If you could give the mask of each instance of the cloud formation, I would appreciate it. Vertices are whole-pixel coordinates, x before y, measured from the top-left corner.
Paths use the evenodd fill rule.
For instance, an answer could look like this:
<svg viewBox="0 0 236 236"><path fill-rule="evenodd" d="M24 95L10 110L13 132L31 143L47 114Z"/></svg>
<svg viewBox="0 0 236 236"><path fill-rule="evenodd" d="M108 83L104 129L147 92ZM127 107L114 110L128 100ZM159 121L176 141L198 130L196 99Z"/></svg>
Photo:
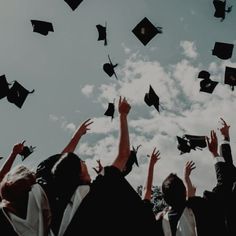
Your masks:
<svg viewBox="0 0 236 236"><path fill-rule="evenodd" d="M183 55L184 55L189 58L194 59L196 59L198 55L196 46L194 42L188 41L184 40L186 41L182 41L181 40L180 45L183 49L184 51L183 50Z"/></svg>
<svg viewBox="0 0 236 236"><path fill-rule="evenodd" d="M229 124L233 124L235 116L231 109L236 106L235 94L219 80L223 76L225 65L235 66L235 63L229 62L217 63L213 62L209 64L207 68L212 74L214 78L220 82L213 94L199 92L199 80L196 76L200 70L201 65L195 64L192 60L182 59L177 63L167 67L162 66L158 61L153 61L142 58L134 52L127 60L121 71L123 79L111 84L103 84L98 88L99 92L98 99L103 107L105 102L116 98L116 108L119 96L125 96L130 103L132 107L129 117L130 141L135 147L140 144L142 145L138 152L138 156L140 164L139 168L135 167L131 173L127 178L134 186L144 183L146 177L148 160L147 155L151 153L155 146L160 150L162 159L157 165L154 181L159 186L168 173L175 172L182 177L183 167L185 162L190 159L196 162L197 168L193 174L193 181L197 186L198 192L200 195L205 188L210 189L214 186L215 182L214 164L210 152L206 149L193 151L187 154L181 155L177 147L176 135L181 136L185 134L202 135L209 135L210 130L215 129L220 140L220 133L216 130L219 125L219 118L223 117ZM106 118L98 117L94 119L94 126L91 130L91 134L100 134L101 136L95 144L84 143L79 147L79 152L92 159L99 158L105 163L110 163L116 156L119 135L118 130L119 125L118 120L118 116L116 116L112 123L107 122ZM148 90L150 83L160 98L160 103L163 105L159 114L154 107L148 107L144 102L144 95ZM192 58L197 55L195 49L190 53L195 45L185 41L184 46L189 45L184 49L188 49ZM232 139L236 139L235 132L231 132Z"/></svg>

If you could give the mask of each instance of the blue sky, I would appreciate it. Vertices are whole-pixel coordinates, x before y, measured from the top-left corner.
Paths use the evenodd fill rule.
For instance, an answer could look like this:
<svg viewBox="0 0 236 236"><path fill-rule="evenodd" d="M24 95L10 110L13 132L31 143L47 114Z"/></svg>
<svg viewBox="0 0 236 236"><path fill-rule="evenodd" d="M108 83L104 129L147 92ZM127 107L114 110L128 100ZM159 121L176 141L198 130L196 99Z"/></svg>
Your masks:
<svg viewBox="0 0 236 236"><path fill-rule="evenodd" d="M1 75L5 74L8 81L16 80L28 89L35 89L35 94L29 95L21 110L3 98L0 102L1 118L0 128L1 132L0 154L5 157L9 154L14 144L25 139L28 145L38 146L35 151L24 163L32 167L47 157L62 150L69 140L78 125L89 117L95 121L89 132L81 141L76 152L87 161L92 177L95 173L90 168L96 164L96 159L101 159L103 164L110 164L117 154L118 140L118 112L113 121L103 115L108 102L115 100L117 105L119 96L125 96L132 106L129 119L131 145L143 144L138 153L140 167L134 169L128 178L134 187L145 182L147 163L147 156L155 146L160 150L162 159L155 168L154 184L160 184L168 173L175 172L181 176L184 163L190 159L196 162L197 167L192 176L199 194L206 188L211 189L215 183L215 177L213 163L210 153L206 150L196 151L180 156L177 148L176 135L181 136L185 133L200 135L208 135L211 129L219 127L219 118L223 117L231 126L232 149L235 154L236 131L235 122L236 94L229 87L223 84L225 66L236 67L235 50L231 59L223 61L211 54L215 41L236 44L236 34L235 29L236 15L234 7L223 22L214 17L214 8L211 0L144 0L84 0L76 10L72 11L63 0L31 0L11 1L0 1L0 25L1 37L0 50L1 60L0 67ZM145 16L155 25L163 27L163 33L153 38L147 46L143 46L131 31ZM199 92L199 81L196 76L202 69L211 72L211 79L219 82L212 95ZM164 108L159 114L153 107L149 107L143 102L144 95L148 90L150 83L159 97ZM45 36L32 32L31 19L53 22L54 31ZM109 78L102 69L102 65L107 62L108 53L114 63L119 63L116 71L119 79ZM107 23L108 47L97 40L96 24L103 24ZM236 2L232 0L227 3L232 6ZM19 158L16 164L21 162Z"/></svg>

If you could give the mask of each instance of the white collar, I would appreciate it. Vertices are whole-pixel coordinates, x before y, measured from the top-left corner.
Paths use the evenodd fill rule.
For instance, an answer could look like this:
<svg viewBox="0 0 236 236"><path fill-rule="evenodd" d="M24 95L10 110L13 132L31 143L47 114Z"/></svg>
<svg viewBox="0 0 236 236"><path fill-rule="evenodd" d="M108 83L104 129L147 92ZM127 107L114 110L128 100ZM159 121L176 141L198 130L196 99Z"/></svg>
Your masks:
<svg viewBox="0 0 236 236"><path fill-rule="evenodd" d="M176 236L197 236L196 223L194 214L191 208L185 207L185 208L178 222L178 223L176 231ZM163 231L165 236L172 236L171 229L168 216L168 211L167 211L163 218L162 223Z"/></svg>
<svg viewBox="0 0 236 236"><path fill-rule="evenodd" d="M90 189L90 186L88 185L81 185L80 187L79 185L75 191L75 192L71 198L71 203L67 204L67 206L65 209L62 219L59 231L58 236L62 236L65 232L76 211L84 198L88 193Z"/></svg>
<svg viewBox="0 0 236 236"><path fill-rule="evenodd" d="M51 213L46 195L40 185L36 184L34 184L29 194L28 202L27 207L27 212L26 219L24 219L10 212L5 209L3 211L5 215L9 221L12 225L14 229L17 233L18 234L22 236L29 236L27 235L36 236L45 236L49 230L49 226L51 221Z"/></svg>

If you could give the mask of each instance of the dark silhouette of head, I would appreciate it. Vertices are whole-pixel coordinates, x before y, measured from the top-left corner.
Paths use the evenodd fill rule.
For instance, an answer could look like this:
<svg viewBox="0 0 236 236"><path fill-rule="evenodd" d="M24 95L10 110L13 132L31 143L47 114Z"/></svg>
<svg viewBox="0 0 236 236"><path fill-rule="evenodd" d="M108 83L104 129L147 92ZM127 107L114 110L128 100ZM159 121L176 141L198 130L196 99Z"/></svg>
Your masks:
<svg viewBox="0 0 236 236"><path fill-rule="evenodd" d="M62 195L66 194L69 198L71 196L79 185L88 184L88 180L86 181L84 177L84 171L85 173L83 166L85 165L84 163L76 154L72 153L66 153L61 156L61 157L55 164L52 169L53 178L55 189L59 193L57 194ZM88 172L86 172L87 180L89 176Z"/></svg>
<svg viewBox="0 0 236 236"><path fill-rule="evenodd" d="M172 173L167 176L167 178L163 181L162 186L162 190L164 199L168 205L169 205L174 208L179 208L183 207L186 201L186 189L184 184L182 180L175 174Z"/></svg>

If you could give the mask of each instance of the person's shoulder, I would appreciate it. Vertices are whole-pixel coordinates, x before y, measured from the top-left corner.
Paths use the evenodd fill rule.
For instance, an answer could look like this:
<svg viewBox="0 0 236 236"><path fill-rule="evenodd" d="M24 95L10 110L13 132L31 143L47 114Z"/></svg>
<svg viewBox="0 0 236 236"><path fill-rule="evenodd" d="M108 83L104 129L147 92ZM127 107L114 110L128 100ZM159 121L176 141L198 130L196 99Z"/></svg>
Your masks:
<svg viewBox="0 0 236 236"><path fill-rule="evenodd" d="M192 196L194 197L190 197L187 201L187 205L186 203L187 207L191 208L196 207L198 207L199 205L206 204L207 204L207 199L203 197L199 196Z"/></svg>
<svg viewBox="0 0 236 236"><path fill-rule="evenodd" d="M107 178L118 177L123 177L122 173L117 167L110 165L112 166L105 166L102 170L97 176L95 180L95 181Z"/></svg>
<svg viewBox="0 0 236 236"><path fill-rule="evenodd" d="M112 165L110 166L106 166L104 169L104 175L117 175L121 176L122 174L120 170L116 167Z"/></svg>
<svg viewBox="0 0 236 236"><path fill-rule="evenodd" d="M99 190L101 192L104 190L111 189L115 191L118 186L120 187L122 184L122 186L126 185L125 182L127 182L122 173L119 169L111 165L112 166L107 166L103 168L103 169L97 176L93 181L90 186L91 187L91 191L95 191Z"/></svg>

